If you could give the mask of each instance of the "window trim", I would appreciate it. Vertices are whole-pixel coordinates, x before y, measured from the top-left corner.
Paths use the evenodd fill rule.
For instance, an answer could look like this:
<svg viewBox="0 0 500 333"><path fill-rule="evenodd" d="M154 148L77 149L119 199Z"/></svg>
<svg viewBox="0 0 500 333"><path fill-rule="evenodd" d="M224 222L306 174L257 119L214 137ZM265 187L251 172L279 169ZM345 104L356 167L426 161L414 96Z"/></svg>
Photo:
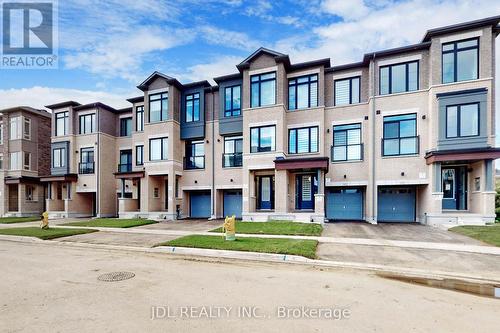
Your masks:
<svg viewBox="0 0 500 333"><path fill-rule="evenodd" d="M149 161L157 162L158 161L164 161L168 160L168 156L164 156L163 157L164 144L164 140L167 140L166 145L167 143L167 155L168 155L168 137L159 137L157 138L150 138L149 141L149 149L148 153ZM161 158L159 159L151 159L151 151L152 153L151 146L151 142L156 140L160 140L160 152Z"/></svg>
<svg viewBox="0 0 500 333"><path fill-rule="evenodd" d="M29 152L23 152L22 156L23 160L23 170L30 171L32 166L32 154ZM28 164L24 163L26 162L26 157L28 157Z"/></svg>
<svg viewBox="0 0 500 333"><path fill-rule="evenodd" d="M345 78L338 79L334 80L333 87L334 92L333 95L333 102L334 106L345 106L349 105L360 104L361 102L361 75L357 75L359 76L356 76ZM336 83L342 81L349 81L349 101L347 104L343 104L337 105L336 100L336 94L337 96L336 87ZM359 94L357 103L353 103L352 100L352 94L353 82L351 82L355 79L358 79L358 94Z"/></svg>
<svg viewBox="0 0 500 333"><path fill-rule="evenodd" d="M381 66L379 66L379 84L378 95L383 96L394 94L397 94L392 92L392 67L401 65L405 65L405 91L396 93L404 93L418 91L420 88L420 60L412 60L410 61L397 63ZM417 62L417 86L415 90L409 90L409 64ZM381 71L385 68L389 68L388 77L388 89L389 89L387 93L382 94L381 90Z"/></svg>
<svg viewBox="0 0 500 333"><path fill-rule="evenodd" d="M186 161L184 167L185 170L201 170L205 169L206 165L205 164L205 141L203 140L194 140L192 141L186 141L185 148L185 159ZM203 148L203 155L194 155L192 154L193 150L194 149L196 154L196 149L197 148L192 148L198 146L196 145L201 145ZM203 160L203 166L201 167L197 167L196 164L196 158L202 158ZM188 161L192 158L194 159L194 163L190 166L188 166Z"/></svg>
<svg viewBox="0 0 500 333"><path fill-rule="evenodd" d="M403 113L405 114L389 115L383 117L383 126L382 147L381 152L383 157L388 157L407 156L418 155L420 150L420 144L418 132L418 113ZM390 138L386 138L386 133L385 124L386 124L385 118L391 117L404 116L408 116L411 115L415 115L415 136L409 136L401 137L401 129L399 124L398 133L398 137ZM411 153L401 154L401 139L405 138L416 138L417 142L416 153ZM389 155L385 154L384 143L386 139L399 139L399 150L398 154L393 154ZM397 120L393 121L388 121L387 123L396 123L400 124L401 120Z"/></svg>
<svg viewBox="0 0 500 333"><path fill-rule="evenodd" d="M300 110L319 106L319 75L316 73L310 74L293 77L288 79L288 110ZM307 95L308 101L308 107L298 108L298 87L301 85L307 85L307 89L308 91ZM316 105L311 107L311 85L315 82L317 87L316 96ZM293 87L295 91L295 98L294 102L296 107L292 109L290 106L290 88ZM298 83L298 79L308 78L308 82ZM312 80L312 77L315 77L315 80ZM295 83L291 83L291 81L295 81Z"/></svg>
<svg viewBox="0 0 500 333"><path fill-rule="evenodd" d="M332 128L332 148L339 147L346 147L346 159L334 159L333 149L331 158L333 163L340 162L348 162L352 161L357 162L364 160L363 143L363 126L361 122L356 123L350 123L334 125ZM348 144L348 139L347 132L351 130L359 130L360 133L360 142L356 144ZM349 159L347 154L349 146L360 146L360 159ZM346 145L341 145L335 146L335 132L346 132ZM349 129L335 130L335 127L346 126L351 126L353 125L359 125L359 129L358 128L354 129Z"/></svg>
<svg viewBox="0 0 500 333"><path fill-rule="evenodd" d="M65 168L67 160L66 162L67 157L66 147L54 147L56 148L52 148L52 160L51 162L52 168ZM59 158L60 164L61 165L57 166L54 164L54 159L55 153L56 151L59 155ZM63 155L63 150L66 153L64 154ZM62 158L65 157L66 157L66 158Z"/></svg>
<svg viewBox="0 0 500 333"><path fill-rule="evenodd" d="M30 118L23 117L23 119L22 138L26 140L31 140L32 132L32 123ZM28 134L26 135L25 131L26 127L25 129L26 124L28 124Z"/></svg>
<svg viewBox="0 0 500 333"><path fill-rule="evenodd" d="M184 121L187 123L192 123L202 121L201 112L201 97L199 92L194 92L186 94L185 93L184 100ZM192 97L192 98L188 100L192 101L192 110L191 119L193 120L188 121L187 119L188 109L187 107L188 97ZM195 111L195 101L198 100L198 119L196 120L194 119Z"/></svg>
<svg viewBox="0 0 500 333"><path fill-rule="evenodd" d="M169 118L169 92L167 91L157 93L148 95L148 117L149 123L156 123L160 122L165 121ZM155 101L160 101L160 116L159 120L157 120L151 121L151 107L152 97L155 97L158 96L160 97L157 99L152 100ZM163 99L166 99L167 103L167 107L165 111L163 108ZM166 117L167 118L163 119L163 112L166 111ZM162 96L166 94L166 97Z"/></svg>
<svg viewBox="0 0 500 333"><path fill-rule="evenodd" d="M135 111L135 116L136 122L135 120L136 130L138 132L143 132L144 130L144 105L140 106L136 106ZM140 124L140 128L139 130L138 123L139 125L138 118L138 114L141 114L141 118L142 120Z"/></svg>
<svg viewBox="0 0 500 333"><path fill-rule="evenodd" d="M135 148L135 162L136 166L140 166L144 165L144 145L136 145ZM141 148L141 161L139 162L138 156L139 156L138 152L138 148Z"/></svg>
<svg viewBox="0 0 500 333"><path fill-rule="evenodd" d="M222 167L225 168L238 168L242 167L243 163L243 158L242 160L243 152L243 136L239 135L235 136L228 136L224 137L224 143ZM239 155L241 156L241 165L230 166L226 166L225 161L225 156L227 155L232 155L235 157ZM233 147L235 151L235 152L231 153L226 152L225 147L226 149L226 142L231 141L232 141ZM241 145L242 151L240 152L236 152L236 145L236 141L242 141Z"/></svg>
<svg viewBox="0 0 500 333"><path fill-rule="evenodd" d="M471 102L467 103L455 104L446 105L445 114L445 139L454 139L465 138L476 137L480 136L480 127L481 121L480 102ZM477 129L477 135L467 135L461 136L461 107L468 105L477 105L477 114L478 118ZM451 107L457 107L457 124L456 122L457 130L457 136L452 137L448 136L448 109Z"/></svg>
<svg viewBox="0 0 500 333"><path fill-rule="evenodd" d="M65 136L69 134L69 111L64 111L56 113L55 114L55 124L54 128L55 130L54 135L57 136ZM64 128L63 130L63 134L59 135L58 132L58 121L59 119L63 119L63 124ZM63 116L58 116L61 115Z"/></svg>
<svg viewBox="0 0 500 333"><path fill-rule="evenodd" d="M241 97L242 89L242 85L240 84L234 84L236 85L232 85L224 87L224 117L226 118L233 117L237 117L242 115L241 112L242 101ZM240 87L240 108L235 109L233 104L234 100L234 94L233 92L236 87ZM230 110L226 109L226 106L227 90L230 89L231 99L231 105ZM230 115L226 115L229 111ZM235 114L236 111L239 114Z"/></svg>
<svg viewBox="0 0 500 333"><path fill-rule="evenodd" d="M469 38L461 40L458 40L441 44L441 84L448 84L452 83L468 81L473 80L478 80L480 76L480 71L479 73L480 67L480 37L475 37ZM460 51L474 50L472 49L476 49L477 59L477 77L473 79L463 80L458 80L458 73L457 69L458 67L457 62L459 50ZM449 53L453 53L454 69L453 81L444 83L444 72L443 68L444 64L444 55ZM466 47L464 48L458 49L458 44L464 42L471 41L473 40L477 40L477 46ZM446 45L450 45L453 44L453 50L444 51L443 49Z"/></svg>
<svg viewBox="0 0 500 333"><path fill-rule="evenodd" d="M267 153L276 151L276 124L271 124L273 125L268 125L260 126L250 127L250 153ZM261 129L263 128L267 128L269 127L274 127L274 141L275 145L274 149L273 149L269 151L260 151L261 145ZM258 129L258 150L256 151L252 151L252 129Z"/></svg>
<svg viewBox="0 0 500 333"><path fill-rule="evenodd" d="M277 101L276 100L278 88L277 85L277 72L275 71L269 71L271 72L262 73L251 75L250 76L250 108L264 107L274 105L276 105ZM275 81L274 102L274 103L268 105L262 106L262 102L261 85L264 82L268 82L270 81ZM258 105L252 105L253 87L253 83L258 83ZM262 80L261 77L269 74L275 74L274 78L266 79ZM253 76L254 77L259 77L258 81L252 81Z"/></svg>
<svg viewBox="0 0 500 333"><path fill-rule="evenodd" d="M91 134L95 132L95 128L96 114L94 113L91 113L87 114L79 115L79 119L78 117L79 123L79 134L82 135L87 134ZM90 132L86 132L85 119L86 117L90 117L91 119L91 125ZM82 118L83 120L83 129L84 131L82 133Z"/></svg>
<svg viewBox="0 0 500 333"><path fill-rule="evenodd" d="M79 174L94 174L95 170L95 151L94 147L81 147L80 150L80 154L79 163L80 165L78 169ZM92 161L88 161L88 159L85 161L83 160L84 152L86 152L88 158L88 152L92 152ZM87 166L84 168L84 172L82 172L82 165L85 164L92 164L92 169ZM90 170L90 168L91 169L91 173Z"/></svg>
<svg viewBox="0 0 500 333"><path fill-rule="evenodd" d="M132 129L133 123L132 125L133 119L133 117L123 117L119 119L120 121L120 137L129 137L132 135L133 127ZM123 123L127 123L130 122L130 135L126 132L124 132L124 130Z"/></svg>
<svg viewBox="0 0 500 333"><path fill-rule="evenodd" d="M319 139L319 126L315 125L317 126L306 126L293 128L289 128L288 131L288 154L292 155L307 154L318 153L320 144ZM308 143L308 151L306 152L298 152L298 130L300 130L301 129L308 129L309 138ZM317 150L315 151L311 151L311 130L314 128L318 129L317 130ZM291 152L290 149L290 134L292 131L296 131L295 142L296 152Z"/></svg>

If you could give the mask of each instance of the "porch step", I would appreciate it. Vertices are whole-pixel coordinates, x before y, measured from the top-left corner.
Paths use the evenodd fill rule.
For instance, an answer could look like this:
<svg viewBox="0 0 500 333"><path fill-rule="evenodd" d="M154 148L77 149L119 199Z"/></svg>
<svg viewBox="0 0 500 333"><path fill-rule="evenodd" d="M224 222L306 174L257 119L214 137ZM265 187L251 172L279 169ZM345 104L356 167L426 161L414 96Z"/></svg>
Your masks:
<svg viewBox="0 0 500 333"><path fill-rule="evenodd" d="M449 227L463 225L483 225L494 222L494 217L485 216L481 214L467 213L444 213L440 214L433 214L427 216L427 224L432 226L436 226L440 227L445 226Z"/></svg>

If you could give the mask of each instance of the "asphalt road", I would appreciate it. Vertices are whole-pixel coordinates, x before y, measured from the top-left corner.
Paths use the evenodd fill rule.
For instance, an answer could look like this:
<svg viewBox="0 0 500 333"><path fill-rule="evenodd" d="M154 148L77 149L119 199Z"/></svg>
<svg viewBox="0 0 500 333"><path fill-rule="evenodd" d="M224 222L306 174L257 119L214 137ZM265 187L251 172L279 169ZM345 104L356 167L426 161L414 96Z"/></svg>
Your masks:
<svg viewBox="0 0 500 333"><path fill-rule="evenodd" d="M23 243L0 241L0 264L3 272L0 281L0 330L4 332L245 332L328 332L342 331L363 332L430 332L496 332L500 324L500 300L387 280L367 273L342 270L322 270L312 267L244 262L224 263L182 259L162 254L82 248L61 244ZM98 280L99 275L117 271L133 272L136 277L120 282L104 282Z"/></svg>

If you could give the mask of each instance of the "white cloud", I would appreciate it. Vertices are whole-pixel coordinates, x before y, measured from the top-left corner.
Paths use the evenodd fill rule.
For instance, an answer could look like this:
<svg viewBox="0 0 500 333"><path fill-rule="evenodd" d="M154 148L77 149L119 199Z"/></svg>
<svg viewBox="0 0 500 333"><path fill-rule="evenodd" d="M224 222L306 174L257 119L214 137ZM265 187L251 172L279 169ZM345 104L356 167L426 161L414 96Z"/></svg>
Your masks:
<svg viewBox="0 0 500 333"><path fill-rule="evenodd" d="M237 32L219 28L212 26L203 26L198 28L201 35L207 42L213 45L218 45L237 49L246 50L253 50L259 47L261 43L251 38L245 33Z"/></svg>
<svg viewBox="0 0 500 333"><path fill-rule="evenodd" d="M219 56L221 57L214 58L214 60L210 62L199 64L189 67L186 71L175 75L175 76L183 81L187 82L192 81L209 80L213 84L212 78L225 75L236 73L237 71L236 65L240 63L244 58L233 56Z"/></svg>
<svg viewBox="0 0 500 333"><path fill-rule="evenodd" d="M297 27L301 27L304 25L302 20L300 18L288 15L284 16L275 15L275 13L272 13L273 5L270 1L266 0L259 0L252 3L252 5L247 6L244 13L249 16L257 17L266 21L280 23L280 24L289 25Z"/></svg>
<svg viewBox="0 0 500 333"><path fill-rule="evenodd" d="M369 8L365 5L363 0L351 0L347 1L343 0L324 0L321 5L321 9L328 13L341 17L348 20L355 19L365 16L369 12Z"/></svg>

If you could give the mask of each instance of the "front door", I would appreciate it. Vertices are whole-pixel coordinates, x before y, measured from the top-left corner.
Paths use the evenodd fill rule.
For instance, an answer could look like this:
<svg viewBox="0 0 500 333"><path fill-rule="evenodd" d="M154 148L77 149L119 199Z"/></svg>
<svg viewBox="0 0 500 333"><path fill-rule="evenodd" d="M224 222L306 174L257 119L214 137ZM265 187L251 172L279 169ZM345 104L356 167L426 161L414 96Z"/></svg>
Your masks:
<svg viewBox="0 0 500 333"><path fill-rule="evenodd" d="M317 193L317 180L315 175L310 174L306 175L296 175L296 210L309 210L314 209L314 200L315 202L314 194Z"/></svg>
<svg viewBox="0 0 500 333"><path fill-rule="evenodd" d="M442 209L449 210L467 210L467 168L463 166L460 167L451 167L442 169L442 190L443 192Z"/></svg>
<svg viewBox="0 0 500 333"><path fill-rule="evenodd" d="M261 209L266 210L274 209L274 176L262 176L258 178L258 192L257 205L257 209Z"/></svg>
<svg viewBox="0 0 500 333"><path fill-rule="evenodd" d="M17 212L19 209L19 188L18 184L11 184L13 185L8 185L9 195L9 207L8 211L13 212Z"/></svg>

